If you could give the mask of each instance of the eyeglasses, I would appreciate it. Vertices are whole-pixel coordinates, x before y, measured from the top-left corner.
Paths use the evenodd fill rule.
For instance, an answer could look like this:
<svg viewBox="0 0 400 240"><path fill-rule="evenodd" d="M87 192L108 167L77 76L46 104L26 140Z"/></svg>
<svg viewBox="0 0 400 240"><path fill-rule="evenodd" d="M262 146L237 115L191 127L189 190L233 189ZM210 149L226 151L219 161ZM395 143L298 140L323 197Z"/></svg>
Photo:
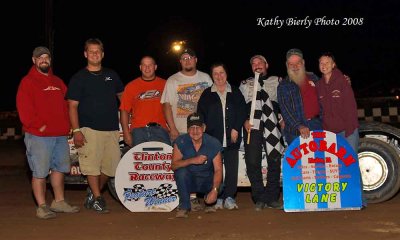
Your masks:
<svg viewBox="0 0 400 240"><path fill-rule="evenodd" d="M189 56L187 57L182 57L181 60L186 61L190 60L195 58L195 56Z"/></svg>

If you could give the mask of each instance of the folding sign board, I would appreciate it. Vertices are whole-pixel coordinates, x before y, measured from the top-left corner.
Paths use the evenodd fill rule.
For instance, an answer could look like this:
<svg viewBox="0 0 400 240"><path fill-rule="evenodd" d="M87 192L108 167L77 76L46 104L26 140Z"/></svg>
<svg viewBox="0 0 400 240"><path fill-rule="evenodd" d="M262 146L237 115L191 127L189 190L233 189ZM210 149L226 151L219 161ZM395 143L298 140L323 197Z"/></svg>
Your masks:
<svg viewBox="0 0 400 240"><path fill-rule="evenodd" d="M345 138L328 131L312 131L310 137L306 139L299 137L293 141L286 150L282 160L283 164L283 187L284 209L286 212L307 211L357 210L361 209L362 203L362 189L358 158L356 154Z"/></svg>

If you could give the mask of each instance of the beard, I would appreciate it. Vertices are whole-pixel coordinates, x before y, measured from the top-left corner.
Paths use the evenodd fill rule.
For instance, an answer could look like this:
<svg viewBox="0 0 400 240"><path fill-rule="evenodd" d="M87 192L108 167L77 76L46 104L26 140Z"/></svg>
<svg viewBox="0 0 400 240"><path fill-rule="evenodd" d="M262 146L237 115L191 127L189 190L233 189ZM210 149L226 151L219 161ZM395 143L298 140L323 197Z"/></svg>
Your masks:
<svg viewBox="0 0 400 240"><path fill-rule="evenodd" d="M299 70L294 71L290 69L287 69L287 71L289 78L293 81L299 86L303 84L305 80L306 76L306 74L305 67L303 66L298 69Z"/></svg>
<svg viewBox="0 0 400 240"><path fill-rule="evenodd" d="M194 68L192 67L183 67L183 70L187 72L190 72L194 70Z"/></svg>
<svg viewBox="0 0 400 240"><path fill-rule="evenodd" d="M39 66L39 70L43 73L48 73L50 68L50 65L48 64L43 64Z"/></svg>

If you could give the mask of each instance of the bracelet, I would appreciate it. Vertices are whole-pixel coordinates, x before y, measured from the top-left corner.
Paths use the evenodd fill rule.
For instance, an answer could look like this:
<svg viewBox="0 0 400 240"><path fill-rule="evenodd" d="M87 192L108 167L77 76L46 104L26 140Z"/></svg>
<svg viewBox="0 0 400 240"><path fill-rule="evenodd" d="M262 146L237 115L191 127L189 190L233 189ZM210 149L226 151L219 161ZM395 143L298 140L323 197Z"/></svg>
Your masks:
<svg viewBox="0 0 400 240"><path fill-rule="evenodd" d="M72 130L73 134L74 133L82 131L78 128Z"/></svg>
<svg viewBox="0 0 400 240"><path fill-rule="evenodd" d="M218 188L216 187L213 188L214 191L218 192Z"/></svg>

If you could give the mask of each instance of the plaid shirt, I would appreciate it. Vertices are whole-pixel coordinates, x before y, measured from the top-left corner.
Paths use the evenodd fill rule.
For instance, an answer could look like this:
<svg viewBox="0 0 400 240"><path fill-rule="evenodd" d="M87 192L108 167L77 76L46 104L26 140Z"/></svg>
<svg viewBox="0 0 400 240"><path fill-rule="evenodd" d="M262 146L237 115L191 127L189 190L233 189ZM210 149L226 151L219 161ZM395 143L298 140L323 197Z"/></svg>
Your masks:
<svg viewBox="0 0 400 240"><path fill-rule="evenodd" d="M304 112L303 103L300 90L298 86L286 76L280 83L277 90L279 106L285 123L284 131L289 133L293 135L298 135L298 129L300 125L308 127L307 120L305 117ZM309 79L316 83L319 79L315 74L311 73L307 73Z"/></svg>

